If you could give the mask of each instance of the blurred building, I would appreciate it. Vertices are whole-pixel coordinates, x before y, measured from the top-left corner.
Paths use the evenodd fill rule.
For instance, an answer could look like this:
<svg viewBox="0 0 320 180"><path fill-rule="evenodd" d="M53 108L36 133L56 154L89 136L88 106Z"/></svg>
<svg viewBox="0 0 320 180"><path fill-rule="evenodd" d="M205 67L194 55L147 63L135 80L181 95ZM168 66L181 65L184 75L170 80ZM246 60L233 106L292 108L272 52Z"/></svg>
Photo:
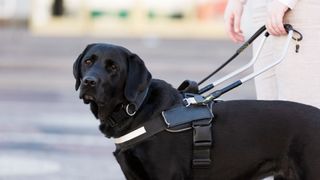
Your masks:
<svg viewBox="0 0 320 180"><path fill-rule="evenodd" d="M33 32L39 34L66 35L83 35L102 36L125 37L140 37L149 36L202 38L219 37L224 35L222 18L224 8L227 0L136 0L32 0L32 10L30 22L30 27Z"/></svg>
<svg viewBox="0 0 320 180"><path fill-rule="evenodd" d="M21 23L25 24L28 20L30 14L31 6L31 0L0 0L0 22L3 23L9 24L12 23Z"/></svg>
<svg viewBox="0 0 320 180"><path fill-rule="evenodd" d="M31 11L29 21L29 26L32 32L38 34L53 35L80 36L78 35L101 36L124 37L141 37L148 36L184 38L205 38L220 37L225 35L223 27L223 12L226 4L226 0L135 0L29 0L0 0L0 2L7 2L7 6L11 8L20 1L29 2Z"/></svg>

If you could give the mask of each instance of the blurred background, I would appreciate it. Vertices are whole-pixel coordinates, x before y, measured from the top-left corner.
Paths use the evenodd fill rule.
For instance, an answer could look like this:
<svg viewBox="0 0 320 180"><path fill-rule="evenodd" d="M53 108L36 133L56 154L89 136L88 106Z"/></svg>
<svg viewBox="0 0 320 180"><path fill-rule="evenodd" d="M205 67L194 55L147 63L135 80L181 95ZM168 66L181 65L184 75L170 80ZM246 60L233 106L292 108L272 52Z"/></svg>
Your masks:
<svg viewBox="0 0 320 180"><path fill-rule="evenodd" d="M226 37L223 26L223 13L227 0L70 0L0 0L0 180L76 180L83 179L98 180L102 179L119 180L124 180L122 173L112 154L115 148L111 140L105 138L98 131L98 122L91 114L88 106L83 104L74 88L74 81L72 73L72 64L88 43L99 42L117 44L125 47L136 53L143 59L155 78L163 79L177 87L183 80L188 79L199 81L211 72L230 57L240 45L231 43ZM239 99L255 99L252 81L221 97L222 100ZM232 71L249 60L251 53L249 49L218 75L206 83L208 83Z"/></svg>

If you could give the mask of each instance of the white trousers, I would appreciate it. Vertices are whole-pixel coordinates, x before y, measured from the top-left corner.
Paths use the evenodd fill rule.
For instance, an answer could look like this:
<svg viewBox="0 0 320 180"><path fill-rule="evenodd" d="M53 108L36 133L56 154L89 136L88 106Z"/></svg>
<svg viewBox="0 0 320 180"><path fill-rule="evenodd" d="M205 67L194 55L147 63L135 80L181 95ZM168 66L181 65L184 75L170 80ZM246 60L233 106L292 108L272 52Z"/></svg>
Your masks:
<svg viewBox="0 0 320 180"><path fill-rule="evenodd" d="M263 100L286 100L298 102L315 106L320 108L320 56L317 54L320 53L320 0L299 0L294 9L286 13L285 18L285 23L289 23L293 25L293 27L303 34L303 40L299 42L300 46L299 53L295 53L295 43L293 40L285 60L279 65L265 73L259 76L255 80L257 98ZM260 69L274 61L280 56L285 43L286 37L274 37L270 36L267 40L258 60L253 69ZM250 11L250 18L252 22L252 29L255 31L266 23L266 4L271 0L248 0L248 8ZM258 38L254 43L253 48L254 54L260 43Z"/></svg>

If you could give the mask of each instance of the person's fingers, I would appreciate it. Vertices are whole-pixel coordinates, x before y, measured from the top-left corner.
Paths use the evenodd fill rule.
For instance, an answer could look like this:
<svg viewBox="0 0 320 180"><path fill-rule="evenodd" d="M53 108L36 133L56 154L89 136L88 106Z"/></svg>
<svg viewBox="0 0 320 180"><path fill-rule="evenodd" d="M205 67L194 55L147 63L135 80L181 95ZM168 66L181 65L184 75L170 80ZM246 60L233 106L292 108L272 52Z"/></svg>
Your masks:
<svg viewBox="0 0 320 180"><path fill-rule="evenodd" d="M226 20L227 21L226 24L227 33L231 39L231 40L235 42L236 40L234 36L233 28L234 30L233 24L233 20L234 18L232 14L228 16Z"/></svg>
<svg viewBox="0 0 320 180"><path fill-rule="evenodd" d="M234 16L233 25L233 36L237 43L242 42L244 41L244 37L240 28L241 19L241 15L238 13L237 12Z"/></svg>
<svg viewBox="0 0 320 180"><path fill-rule="evenodd" d="M242 31L239 29L238 31L240 32L236 32L235 22L235 18L236 19L234 15L231 15L229 19L227 21L227 30L228 34L232 41L237 43L239 42L243 42L244 40L244 36L242 35Z"/></svg>
<svg viewBox="0 0 320 180"><path fill-rule="evenodd" d="M278 33L278 35L286 35L287 33L284 27L283 20L283 14L277 14L274 18L274 27Z"/></svg>
<svg viewBox="0 0 320 180"><path fill-rule="evenodd" d="M283 20L283 16L277 16L277 24L278 30L280 34L280 35L284 35L287 34L286 29L285 31Z"/></svg>
<svg viewBox="0 0 320 180"><path fill-rule="evenodd" d="M287 34L283 24L283 19L284 15L288 9L288 7L277 0L272 0L267 6L267 18L266 25L268 32L272 35L278 36Z"/></svg>
<svg viewBox="0 0 320 180"><path fill-rule="evenodd" d="M234 28L235 28L234 30L236 34L236 37L235 35L237 42L244 42L244 37L243 33L241 29L241 21L242 11L237 11L239 12L236 12L234 19Z"/></svg>
<svg viewBox="0 0 320 180"><path fill-rule="evenodd" d="M236 33L240 33L241 32L240 28L241 16L239 13L236 13L234 17L234 30Z"/></svg>
<svg viewBox="0 0 320 180"><path fill-rule="evenodd" d="M282 34L280 29L279 26L281 26L281 19L279 23L279 19L275 16L272 16L271 23L272 28L274 33L273 35L277 35L278 36Z"/></svg>
<svg viewBox="0 0 320 180"><path fill-rule="evenodd" d="M232 41L236 42L240 42L244 40L241 29L240 30L241 24L240 26L243 8L243 4L241 1L237 0L229 0L227 5L226 8L224 16L225 22L225 27L228 35Z"/></svg>
<svg viewBox="0 0 320 180"><path fill-rule="evenodd" d="M235 43L239 43L244 41L244 35L243 37L242 33L238 33L234 31L232 31L231 34L231 38Z"/></svg>
<svg viewBox="0 0 320 180"><path fill-rule="evenodd" d="M284 27L283 23L282 18L281 16L276 17L272 16L274 17L268 18L267 23L267 28L268 32L272 35L279 36L279 35L283 35L287 34L287 33Z"/></svg>
<svg viewBox="0 0 320 180"><path fill-rule="evenodd" d="M268 32L272 35L276 34L275 33L274 30L272 26L272 22L270 18L267 19L266 27Z"/></svg>
<svg viewBox="0 0 320 180"><path fill-rule="evenodd" d="M242 33L239 33L233 32L233 36L231 37L233 37L233 41L237 43L243 42L244 40L244 35L243 37Z"/></svg>
<svg viewBox="0 0 320 180"><path fill-rule="evenodd" d="M244 37L242 33L237 33L235 37L237 43L239 43L244 42Z"/></svg>

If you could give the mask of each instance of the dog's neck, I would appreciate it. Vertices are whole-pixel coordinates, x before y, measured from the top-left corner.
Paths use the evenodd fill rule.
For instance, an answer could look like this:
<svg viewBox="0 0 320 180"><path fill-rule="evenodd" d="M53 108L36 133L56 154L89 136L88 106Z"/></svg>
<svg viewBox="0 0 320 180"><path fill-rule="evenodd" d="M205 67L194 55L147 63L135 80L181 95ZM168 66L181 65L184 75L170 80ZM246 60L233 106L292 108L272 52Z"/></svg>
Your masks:
<svg viewBox="0 0 320 180"><path fill-rule="evenodd" d="M140 125L145 122L149 120L144 118L147 117L152 118L161 114L161 112L173 106L178 103L182 103L182 99L179 92L169 84L163 81L153 79L142 102L140 107L137 111L133 116L125 115L126 116L118 125L113 127L109 127L104 131L100 129L107 137L112 137L116 138L122 136L126 134L132 130L140 126ZM122 106L122 113L125 114L124 110Z"/></svg>
<svg viewBox="0 0 320 180"><path fill-rule="evenodd" d="M117 126L121 126L124 122L125 121L129 119L135 115L137 111L141 108L141 106L145 100L149 91L149 86L139 93L135 101L136 102L130 102L126 101L119 104L118 104L113 112L111 112L110 117L109 115L107 122L106 120L107 125L113 128Z"/></svg>

